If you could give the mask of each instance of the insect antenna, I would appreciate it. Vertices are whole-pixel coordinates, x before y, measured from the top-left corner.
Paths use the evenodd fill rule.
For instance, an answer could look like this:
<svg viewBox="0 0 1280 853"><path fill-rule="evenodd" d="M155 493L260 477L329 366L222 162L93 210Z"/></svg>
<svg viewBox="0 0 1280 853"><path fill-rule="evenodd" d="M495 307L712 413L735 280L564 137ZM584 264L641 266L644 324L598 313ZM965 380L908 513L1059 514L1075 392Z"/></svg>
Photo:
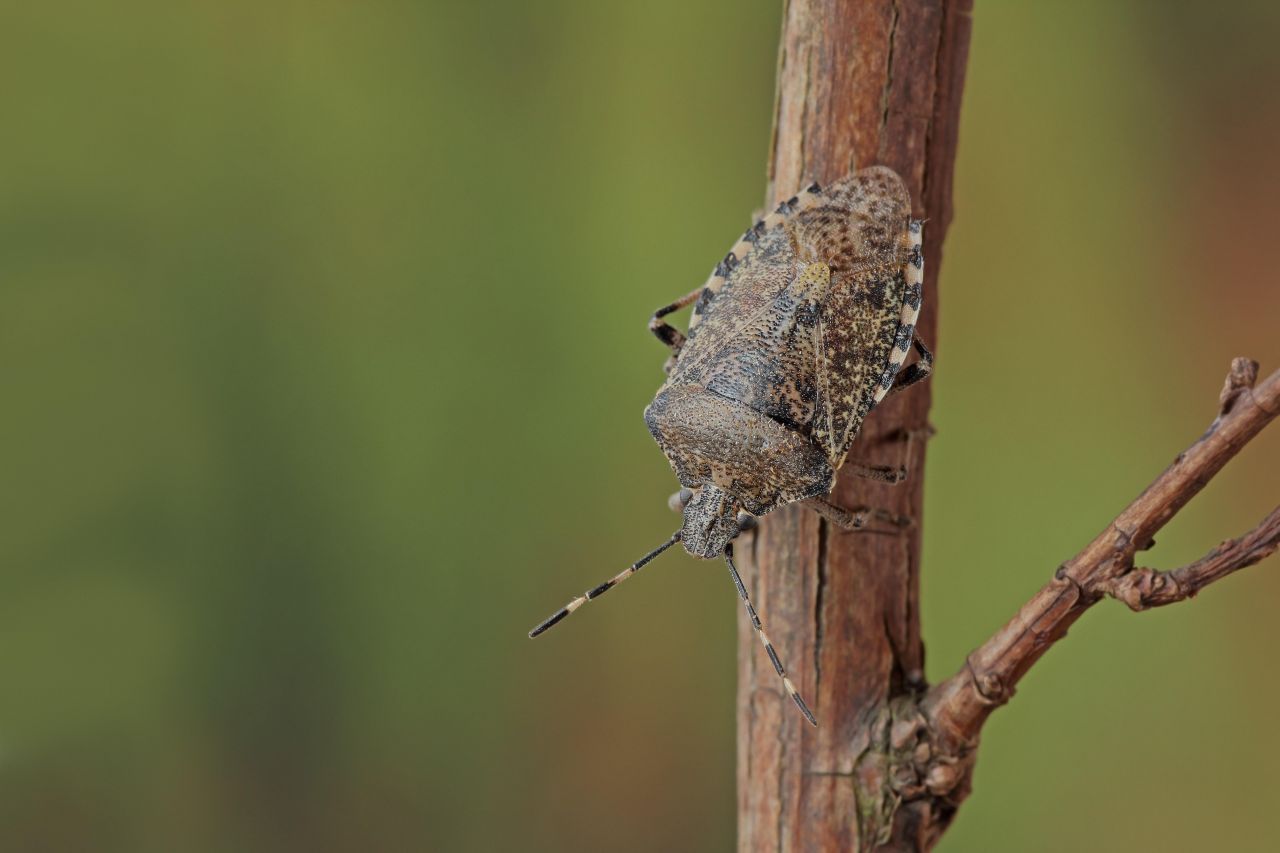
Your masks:
<svg viewBox="0 0 1280 853"><path fill-rule="evenodd" d="M733 546L729 543L724 552L724 557L735 585L753 625L770 659L789 694L808 721L815 726L819 724L787 675L779 658L764 630L760 619L749 599L745 586L733 561Z"/></svg>
<svg viewBox="0 0 1280 853"><path fill-rule="evenodd" d="M676 531L669 539L609 580L591 589L574 599L529 632L529 638L537 637L559 622L588 601L595 599L633 575L652 560L680 540L682 531Z"/></svg>

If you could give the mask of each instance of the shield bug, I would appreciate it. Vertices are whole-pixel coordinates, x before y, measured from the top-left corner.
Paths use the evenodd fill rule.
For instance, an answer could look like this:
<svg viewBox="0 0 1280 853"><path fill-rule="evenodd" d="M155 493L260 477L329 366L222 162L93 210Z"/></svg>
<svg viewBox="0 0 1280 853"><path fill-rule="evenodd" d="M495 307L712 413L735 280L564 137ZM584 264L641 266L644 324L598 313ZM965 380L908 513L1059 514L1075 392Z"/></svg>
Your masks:
<svg viewBox="0 0 1280 853"><path fill-rule="evenodd" d="M626 579L678 541L696 558L723 558L753 626L788 693L811 724L817 722L788 676L762 625L733 560L733 540L760 516L789 503L802 502L842 529L859 529L872 514L897 524L904 521L874 510L841 508L828 500L838 470L896 483L906 471L844 462L847 451L869 411L886 395L928 377L933 356L914 333L923 279L922 222L910 219L910 198L899 177L889 168L873 166L823 188L814 183L746 231L702 286L654 313L649 329L672 350L666 380L645 412L645 421L682 485L671 504L684 514L682 527L665 542L614 577L579 596L529 632L533 638ZM687 335L670 326L663 318L693 303ZM902 370L913 342L920 358Z"/></svg>

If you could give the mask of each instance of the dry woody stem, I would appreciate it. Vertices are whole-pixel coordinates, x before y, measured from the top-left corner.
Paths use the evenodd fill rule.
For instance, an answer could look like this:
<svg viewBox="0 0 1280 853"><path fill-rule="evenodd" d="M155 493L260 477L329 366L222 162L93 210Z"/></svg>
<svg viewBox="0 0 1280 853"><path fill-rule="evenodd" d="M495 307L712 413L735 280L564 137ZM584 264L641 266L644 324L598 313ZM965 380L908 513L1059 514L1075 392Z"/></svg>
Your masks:
<svg viewBox="0 0 1280 853"><path fill-rule="evenodd" d="M865 531L846 533L801 506L771 512L759 531L734 552L744 579L777 647L786 650L789 670L822 725L813 729L794 713L767 660L762 662L749 618L740 618L738 717L739 848L746 850L864 850L889 837L908 837L924 826L911 809L899 809L890 781L896 766L886 755L895 706L924 689L924 653L919 621L919 574L923 517L923 481L930 392L927 382L885 399L868 416L837 480L832 502L841 507L870 507L913 522L907 528L870 521ZM937 340L937 277L951 211L952 176L972 0L788 0L783 13L774 132L769 161L768 209L815 181L825 186L863 168L883 164L899 174L911 197L913 219L925 219L923 303L915 331L926 342ZM909 471L903 482L872 482L855 475L857 466Z"/></svg>

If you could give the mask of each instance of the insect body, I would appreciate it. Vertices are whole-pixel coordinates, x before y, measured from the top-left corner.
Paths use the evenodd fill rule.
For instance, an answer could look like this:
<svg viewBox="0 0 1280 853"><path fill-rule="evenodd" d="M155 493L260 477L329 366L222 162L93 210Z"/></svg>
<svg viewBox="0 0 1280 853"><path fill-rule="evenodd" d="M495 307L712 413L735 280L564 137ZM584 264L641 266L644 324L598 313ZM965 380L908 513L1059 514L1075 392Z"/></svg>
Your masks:
<svg viewBox="0 0 1280 853"><path fill-rule="evenodd" d="M724 557L748 615L789 693L809 721L817 723L787 675L765 632L733 562L733 540L760 516L789 503L804 502L843 529L861 528L869 511L843 509L826 500L850 446L869 410L890 392L929 376L933 356L914 335L922 285L921 223L910 219L910 199L897 174L878 166L850 176L825 189L813 185L748 230L717 267L705 285L655 313L649 327L673 352L667 379L645 412L646 424L667 457L682 486L674 502L683 511L683 525L669 540L614 578L575 599L530 633L537 635L626 578L678 541L697 558ZM688 337L666 323L662 317L695 302ZM845 470L893 483L902 477L902 471L851 464ZM916 364L901 370L913 341L920 357Z"/></svg>

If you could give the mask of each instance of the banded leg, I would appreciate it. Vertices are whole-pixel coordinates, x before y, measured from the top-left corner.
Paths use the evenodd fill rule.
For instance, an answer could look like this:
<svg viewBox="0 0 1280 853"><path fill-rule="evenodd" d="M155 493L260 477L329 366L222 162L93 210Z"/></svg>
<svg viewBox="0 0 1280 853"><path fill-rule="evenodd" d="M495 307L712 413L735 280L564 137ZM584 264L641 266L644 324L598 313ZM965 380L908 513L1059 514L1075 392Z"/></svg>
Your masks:
<svg viewBox="0 0 1280 853"><path fill-rule="evenodd" d="M671 304L655 312L650 321L649 328L662 342L672 349L672 357L678 354L686 339L685 335L665 322L662 318L694 302L705 292L709 298L720 290L734 268L750 253L755 242L766 230L777 227L796 214L814 207L823 200L823 190L817 183L813 183L789 199L780 203L775 211L760 219L745 232L716 266L704 285L690 292ZM696 308L689 326L692 330L700 321L701 317ZM673 361L669 360L667 364L668 373Z"/></svg>
<svg viewBox="0 0 1280 853"><path fill-rule="evenodd" d="M933 355L926 345L917 337L913 337L913 344L919 355L919 359L911 365L907 366L894 377L894 381L888 393L895 393L911 386L931 376L934 360Z"/></svg>
<svg viewBox="0 0 1280 853"><path fill-rule="evenodd" d="M559 622L588 601L593 600L636 573L649 562L680 540L681 532L677 531L668 540L609 580L595 587L574 599L529 632L529 638L537 637Z"/></svg>
<svg viewBox="0 0 1280 853"><path fill-rule="evenodd" d="M754 628L770 660L789 694L806 719L815 727L819 724L791 681L764 630L760 619L749 599L745 586L733 561L733 547L730 543L725 549L724 556L736 588Z"/></svg>
<svg viewBox="0 0 1280 853"><path fill-rule="evenodd" d="M695 301L701 293L703 288L699 287L691 291L670 304L655 311L649 322L649 329L661 342L670 347L674 354L678 354L686 339L685 335L677 329L661 319Z"/></svg>
<svg viewBox="0 0 1280 853"><path fill-rule="evenodd" d="M876 519L900 528L911 526L911 521L908 517L894 514L882 509L875 509L863 507L850 510L839 506L822 497L806 499L803 503L828 521L845 531L854 531L863 529L869 519Z"/></svg>

